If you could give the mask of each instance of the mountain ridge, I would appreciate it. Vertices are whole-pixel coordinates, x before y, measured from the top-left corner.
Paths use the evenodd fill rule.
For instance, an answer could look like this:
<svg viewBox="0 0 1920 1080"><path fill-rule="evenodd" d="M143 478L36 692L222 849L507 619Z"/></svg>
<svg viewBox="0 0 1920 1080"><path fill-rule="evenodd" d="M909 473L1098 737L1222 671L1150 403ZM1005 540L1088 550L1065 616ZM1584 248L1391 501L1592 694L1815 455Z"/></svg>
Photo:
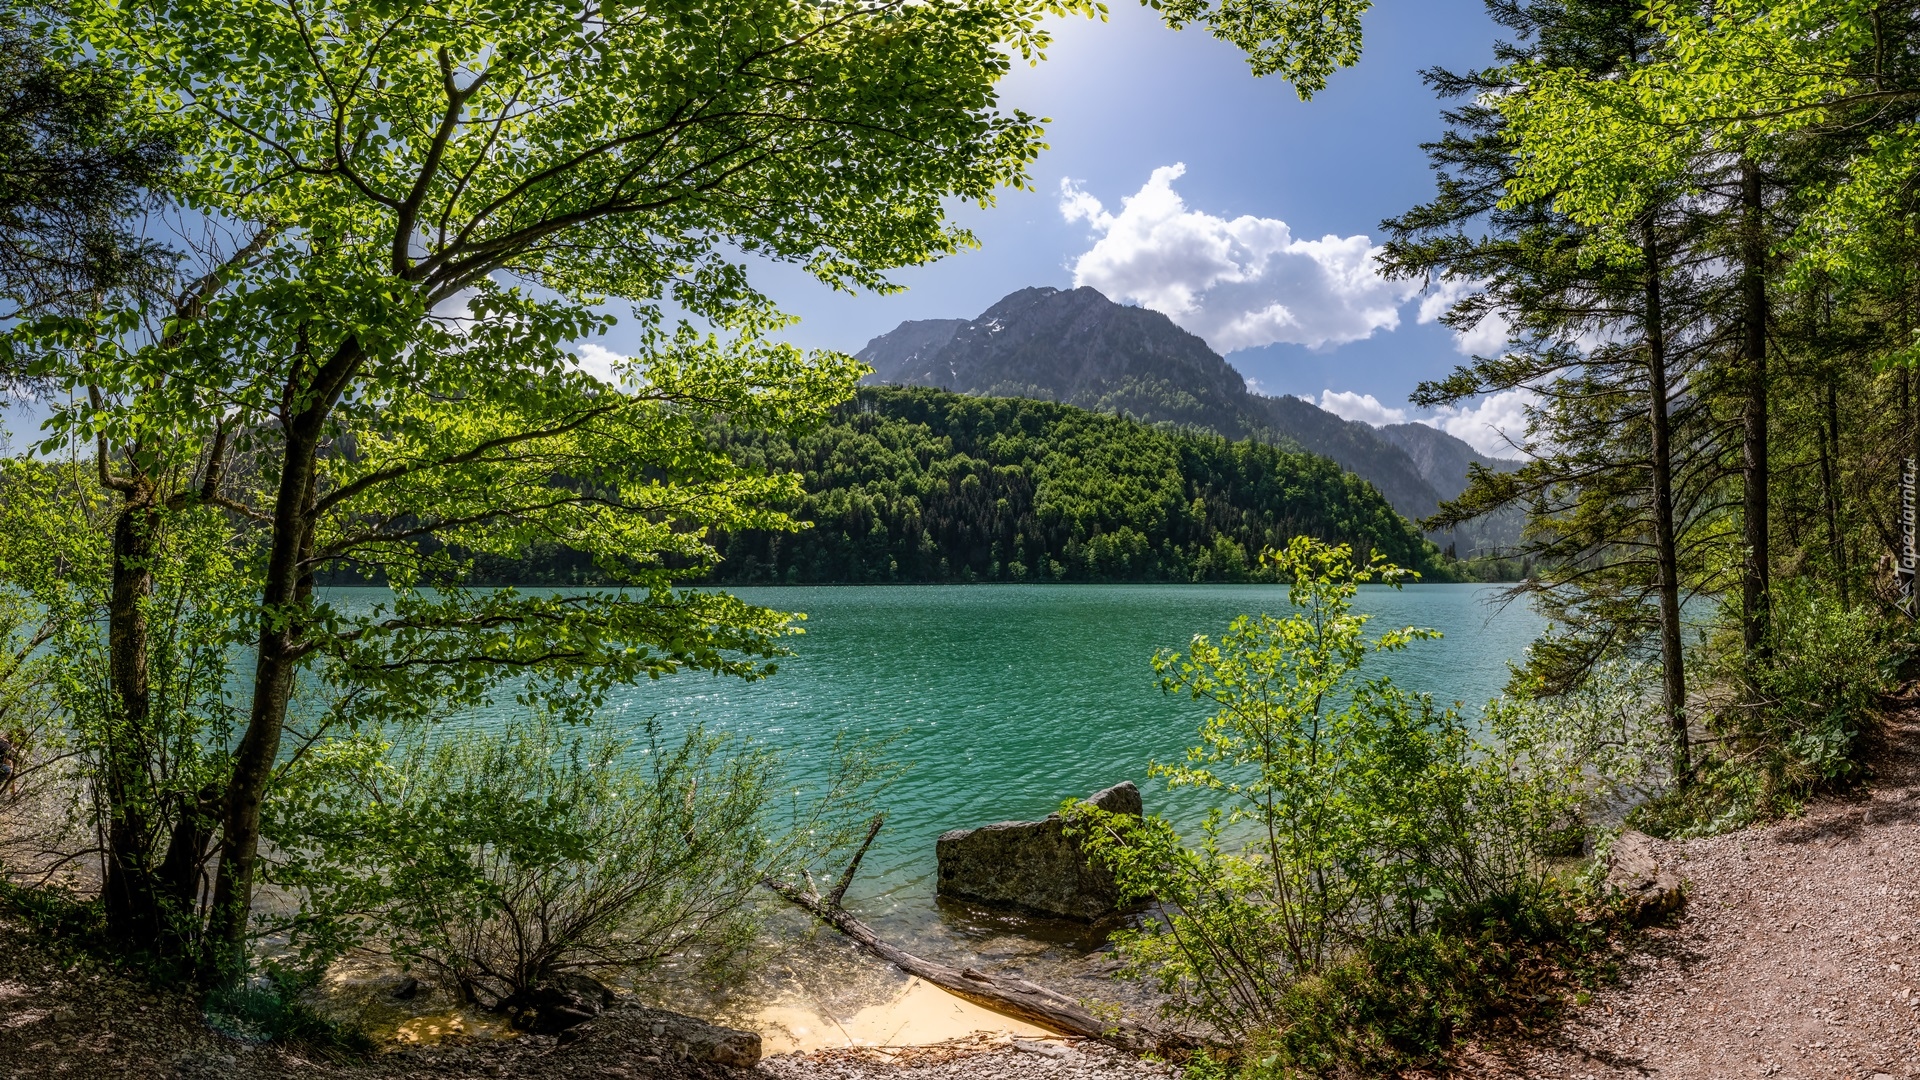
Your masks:
<svg viewBox="0 0 1920 1080"><path fill-rule="evenodd" d="M1362 423L1345 420L1299 397L1268 397L1248 390L1244 377L1199 337L1181 328L1160 312L1117 304L1093 288L1029 287L1010 293L973 320L913 320L870 340L855 356L873 368L866 383L933 387L977 396L1033 398L1132 416L1143 421L1188 426L1235 438L1253 438L1322 455L1373 484L1396 510L1416 523L1465 487L1467 463L1476 460L1495 468L1494 462L1449 434L1417 424L1432 436L1402 432L1396 437ZM1462 556L1496 545L1502 540L1469 526L1453 534L1434 534L1438 543L1459 545Z"/></svg>

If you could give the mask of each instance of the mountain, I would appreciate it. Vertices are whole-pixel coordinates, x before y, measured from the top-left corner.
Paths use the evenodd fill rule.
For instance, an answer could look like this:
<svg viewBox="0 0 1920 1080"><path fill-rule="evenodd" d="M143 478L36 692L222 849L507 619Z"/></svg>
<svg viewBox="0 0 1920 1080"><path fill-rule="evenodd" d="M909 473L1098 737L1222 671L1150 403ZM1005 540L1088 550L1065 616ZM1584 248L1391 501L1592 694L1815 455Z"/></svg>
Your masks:
<svg viewBox="0 0 1920 1080"><path fill-rule="evenodd" d="M1249 437L1326 456L1374 485L1401 514L1418 522L1464 486L1467 460L1478 456L1467 444L1433 428L1397 441L1364 424L1342 419L1300 398L1263 396L1249 392L1241 375L1199 337L1180 328L1160 312L1117 304L1090 287L1064 291L1038 286L1009 294L975 319L910 321L872 340L856 355L874 369L868 383L935 387L973 395L1050 400L1148 421L1202 428L1235 439ZM1461 547L1463 556L1486 542L1477 536ZM1467 538L1435 536L1442 545Z"/></svg>
<svg viewBox="0 0 1920 1080"><path fill-rule="evenodd" d="M874 368L871 383L932 386L975 395L1053 400L1103 412L1126 412L1142 419L1205 426L1233 438L1244 437L1261 424L1244 414L1249 396L1243 378L1200 340L1157 312L1115 304L1094 289L1027 288L1006 296L978 318L952 327L949 319L906 323L869 343L857 356Z"/></svg>
<svg viewBox="0 0 1920 1080"><path fill-rule="evenodd" d="M1519 468L1519 461L1487 457L1456 437L1424 424L1405 423L1380 427L1378 433L1407 452L1430 485L1444 499L1454 499L1465 489L1470 467L1476 464L1499 473ZM1522 508L1510 506L1464 523L1449 533L1433 534L1440 543L1453 546L1457 555L1469 557L1515 546L1526 518Z"/></svg>
<svg viewBox="0 0 1920 1080"><path fill-rule="evenodd" d="M1476 451L1462 440L1425 424L1403 423L1376 428L1380 435L1401 448L1410 456L1421 474L1443 499L1455 499L1465 488L1470 466L1475 464L1502 473L1518 467L1517 461L1491 458Z"/></svg>

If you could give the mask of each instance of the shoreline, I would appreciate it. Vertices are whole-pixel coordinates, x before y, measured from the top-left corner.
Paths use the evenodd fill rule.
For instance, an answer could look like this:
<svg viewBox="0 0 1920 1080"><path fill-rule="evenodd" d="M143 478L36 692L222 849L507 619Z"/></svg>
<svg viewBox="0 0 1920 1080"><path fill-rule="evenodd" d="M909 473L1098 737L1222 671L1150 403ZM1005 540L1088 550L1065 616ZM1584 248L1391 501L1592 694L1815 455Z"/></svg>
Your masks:
<svg viewBox="0 0 1920 1080"><path fill-rule="evenodd" d="M1814 800L1800 816L1704 839L1655 842L1656 855L1686 878L1688 906L1680 916L1623 941L1620 978L1581 1001L1577 996L1544 1031L1484 1031L1457 1044L1447 1060L1453 1074L1513 1080L1551 1077L1626 1080L1654 1073L1703 1078L1844 1076L1910 1078L1920 1072L1920 868L1920 708L1892 716L1889 742L1867 786L1849 795ZM432 1046L402 1047L350 1061L319 1061L293 1048L245 1043L212 1031L184 996L162 993L31 935L17 919L0 916L0 1080L29 1080L54 1072L81 1080L174 1076L189 1080L292 1076L371 1080L485 1075L513 1080L582 1076L632 1080L885 1080L912 1066L915 1080L1113 1080L1166 1069L1080 1042L1003 1033L910 1046L911 1030L899 1019L955 1010L900 980L844 1047L794 1042L749 1071L672 1061L646 1045L645 1008L613 1009L573 1042L532 1035L489 1041L464 1033ZM796 1026L791 1013L766 1019Z"/></svg>

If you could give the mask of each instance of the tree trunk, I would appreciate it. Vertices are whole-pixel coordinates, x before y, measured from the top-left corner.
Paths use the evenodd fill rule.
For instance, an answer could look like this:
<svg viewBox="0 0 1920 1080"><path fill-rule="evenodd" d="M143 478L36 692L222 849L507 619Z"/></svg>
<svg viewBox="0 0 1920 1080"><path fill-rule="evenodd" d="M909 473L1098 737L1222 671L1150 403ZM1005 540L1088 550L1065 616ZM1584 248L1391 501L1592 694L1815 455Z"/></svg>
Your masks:
<svg viewBox="0 0 1920 1080"><path fill-rule="evenodd" d="M1672 768L1676 787L1684 791L1691 783L1690 744L1686 711L1686 685L1680 620L1677 545L1672 484L1672 457L1667 360L1664 337L1661 269L1654 222L1649 217L1643 238L1644 291L1651 441L1652 503L1658 568L1659 624L1664 706L1672 738Z"/></svg>
<svg viewBox="0 0 1920 1080"><path fill-rule="evenodd" d="M1750 656L1764 656L1770 615L1770 590L1767 339L1768 301L1765 273L1766 244L1762 184L1758 164L1749 158L1741 164L1743 215L1742 230L1744 354L1747 362L1746 394L1743 409L1743 536L1745 551L1742 580L1744 646Z"/></svg>
<svg viewBox="0 0 1920 1080"><path fill-rule="evenodd" d="M305 555L311 551L313 501L324 412L317 405L288 425L280 483L276 495L270 554L262 598L263 612L248 725L237 750L223 803L220 856L207 922L202 978L214 984L230 981L242 972L263 801L278 758L283 727L297 672L301 631L298 609L311 592L311 575L305 568Z"/></svg>
<svg viewBox="0 0 1920 1080"><path fill-rule="evenodd" d="M1174 1032L1121 1019L1103 1019L1072 998L1026 980L989 974L972 968L955 968L906 952L880 938L868 925L844 910L842 899L884 818L874 818L865 842L854 856L836 887L825 896L770 878L763 881L766 886L856 942L866 950L907 973L996 1012L1065 1034L1090 1038L1133 1051L1194 1046L1194 1040Z"/></svg>
<svg viewBox="0 0 1920 1080"><path fill-rule="evenodd" d="M198 931L198 916L209 846L220 817L220 789L210 784L192 797L176 796L176 818L166 852L155 874L155 890L168 921L161 933L162 951L171 956L193 957Z"/></svg>
<svg viewBox="0 0 1920 1080"><path fill-rule="evenodd" d="M151 828L155 812L148 768L151 711L148 608L153 586L152 566L154 534L159 522L149 486L136 481L114 523L108 623L108 662L111 691L102 748L107 850L102 895L109 935L122 942L153 943L163 923L152 881Z"/></svg>
<svg viewBox="0 0 1920 1080"><path fill-rule="evenodd" d="M1850 570L1840 518L1839 439L1839 423L1835 382L1838 372L1829 372L1825 382L1825 418L1820 430L1821 442L1820 461L1827 529L1840 601L1843 610L1851 610L1848 579Z"/></svg>

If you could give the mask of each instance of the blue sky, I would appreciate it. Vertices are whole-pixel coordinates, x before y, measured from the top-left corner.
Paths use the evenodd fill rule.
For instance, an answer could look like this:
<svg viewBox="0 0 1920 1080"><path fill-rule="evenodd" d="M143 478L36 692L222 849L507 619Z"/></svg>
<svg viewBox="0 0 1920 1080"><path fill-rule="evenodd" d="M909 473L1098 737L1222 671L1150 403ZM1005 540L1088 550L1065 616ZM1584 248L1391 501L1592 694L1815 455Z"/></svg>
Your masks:
<svg viewBox="0 0 1920 1080"><path fill-rule="evenodd" d="M1047 150L1033 169L1034 191L1005 193L995 208L960 207L956 213L978 235L983 247L895 276L906 292L890 296L837 294L790 267L761 266L755 280L800 322L786 334L798 344L852 351L906 319L974 317L1008 292L1028 286L1092 284L1114 299L1161 309L1214 345L1263 393L1306 396L1354 420L1426 419L1493 454L1502 451L1498 427L1513 428L1521 403L1513 395L1438 416L1409 409L1406 397L1420 380L1443 375L1463 359L1463 343L1429 317L1441 304L1374 276L1366 249L1381 239L1377 223L1431 196L1433 179L1419 145L1441 133L1440 106L1418 76L1427 66L1472 67L1487 64L1497 32L1479 0L1378 0L1366 19L1366 47L1359 66L1335 73L1326 91L1305 104L1279 79L1254 79L1238 51L1195 28L1173 33L1135 2L1114 0L1108 21L1059 20L1048 60L1035 68L1016 66L1003 87L1004 103L1050 119ZM32 432L40 417L15 410L7 425L20 435ZM618 352L636 342L618 327L596 345ZM1467 348L1497 349L1499 328L1487 327Z"/></svg>
<svg viewBox="0 0 1920 1080"><path fill-rule="evenodd" d="M1362 399L1421 418L1405 399L1419 380L1443 375L1464 358L1451 331L1421 318L1421 298L1386 282L1352 282L1367 271L1366 246L1381 239L1377 223L1432 195L1433 179L1419 144L1441 133L1440 105L1419 79L1423 68L1484 66L1498 32L1479 0L1379 0L1366 18L1366 47L1359 66L1336 73L1326 91L1304 104L1279 79L1254 79L1238 51L1198 30L1168 31L1150 11L1117 0L1108 22L1059 22L1048 60L1035 69L1017 68L1004 86L1004 101L1050 119L1047 151L1034 168L1035 191L1006 193L995 208L961 210L983 247L895 277L908 291L888 297L838 295L794 271L770 267L759 274L762 287L803 321L788 334L798 344L853 350L905 319L975 316L1009 291L1032 285L1073 286L1077 278L1117 298L1174 313L1184 297L1191 310L1174 318L1203 335L1263 392L1310 396L1356 419L1391 420ZM1254 280L1193 289L1218 273L1194 275L1194 245L1216 253L1223 244L1238 251L1240 271L1264 255L1266 272ZM1488 450L1498 443L1487 424L1512 411L1506 401L1477 414L1438 418L1441 425ZM1099 204L1071 220L1062 212L1062 179ZM1122 200L1147 195L1129 216ZM1278 335L1278 343L1231 348ZM1281 319L1250 317L1282 307ZM1165 183L1143 192L1162 169ZM1345 245L1319 245L1330 234Z"/></svg>

